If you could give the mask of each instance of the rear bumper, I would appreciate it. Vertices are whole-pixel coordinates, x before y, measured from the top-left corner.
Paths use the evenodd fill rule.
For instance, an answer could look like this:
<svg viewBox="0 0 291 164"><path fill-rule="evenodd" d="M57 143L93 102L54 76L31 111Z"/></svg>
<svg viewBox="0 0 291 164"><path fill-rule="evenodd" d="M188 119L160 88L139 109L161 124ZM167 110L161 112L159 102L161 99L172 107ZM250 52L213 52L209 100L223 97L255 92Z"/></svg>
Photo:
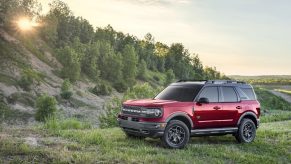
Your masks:
<svg viewBox="0 0 291 164"><path fill-rule="evenodd" d="M162 123L144 122L139 122L127 120L125 120L118 118L117 120L120 127L127 133L132 134L138 136L142 136L146 137L157 138L163 136L165 127L166 127L166 123Z"/></svg>

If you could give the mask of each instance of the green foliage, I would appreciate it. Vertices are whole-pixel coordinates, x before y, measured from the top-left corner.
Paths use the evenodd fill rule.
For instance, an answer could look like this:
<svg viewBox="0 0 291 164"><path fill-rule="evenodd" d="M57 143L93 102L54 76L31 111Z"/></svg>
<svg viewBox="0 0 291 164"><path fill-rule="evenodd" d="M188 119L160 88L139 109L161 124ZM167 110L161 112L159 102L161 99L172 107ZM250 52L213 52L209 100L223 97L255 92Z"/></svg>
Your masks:
<svg viewBox="0 0 291 164"><path fill-rule="evenodd" d="M70 99L73 94L71 90L71 84L69 80L70 79L65 79L63 82L61 89L61 97L65 99Z"/></svg>
<svg viewBox="0 0 291 164"><path fill-rule="evenodd" d="M146 81L147 79L146 73L147 69L147 65L145 61L142 59L138 68L138 72L137 77L142 80Z"/></svg>
<svg viewBox="0 0 291 164"><path fill-rule="evenodd" d="M123 70L123 78L126 82L129 85L127 86L131 86L135 83L135 79L137 72L137 62L138 62L136 54L134 47L130 45L126 45L122 52L123 58L123 65L124 63Z"/></svg>
<svg viewBox="0 0 291 164"><path fill-rule="evenodd" d="M93 91L91 92L97 95L110 95L112 93L112 89L110 85L108 83L101 81L103 82L98 83L91 91Z"/></svg>
<svg viewBox="0 0 291 164"><path fill-rule="evenodd" d="M166 78L164 86L165 85L166 86L173 82L174 78L175 80L175 75L172 69L170 69L166 71Z"/></svg>
<svg viewBox="0 0 291 164"><path fill-rule="evenodd" d="M143 84L136 85L131 88L128 89L125 93L123 98L124 100L133 99L138 99L153 98L157 93L159 89L155 89L152 87L147 83L143 83Z"/></svg>
<svg viewBox="0 0 291 164"><path fill-rule="evenodd" d="M291 113L290 111L274 110L270 110L268 111L264 111L261 113L260 122L262 123L271 122L278 121L291 120Z"/></svg>
<svg viewBox="0 0 291 164"><path fill-rule="evenodd" d="M77 129L87 129L91 128L90 124L86 123L80 121L75 118L59 119L58 119L55 117L48 117L45 122L44 124L44 128L49 130L53 132L56 132L60 130Z"/></svg>
<svg viewBox="0 0 291 164"><path fill-rule="evenodd" d="M51 97L46 94L44 94L37 98L36 102L36 106L37 110L35 115L35 119L38 121L44 121L49 117L53 117L57 109L56 107L57 103L56 99L53 97Z"/></svg>
<svg viewBox="0 0 291 164"><path fill-rule="evenodd" d="M102 113L99 115L100 127L103 128L116 127L118 125L116 120L117 116L120 111L121 107L121 100L119 98L115 97L113 99L104 106L104 113Z"/></svg>
<svg viewBox="0 0 291 164"><path fill-rule="evenodd" d="M35 81L38 85L39 82L43 80L44 77L45 76L40 73L32 69L24 69L21 78L18 82L18 85L26 91L30 91L33 84Z"/></svg>
<svg viewBox="0 0 291 164"><path fill-rule="evenodd" d="M63 78L67 78L71 80L69 81L75 81L79 79L81 69L80 66L80 62L78 54L76 53L74 49L73 49L68 46L65 47L58 50L58 56L57 56L60 61L63 65L63 67L61 71L61 75Z"/></svg>
<svg viewBox="0 0 291 164"><path fill-rule="evenodd" d="M289 103L282 98L275 95L271 93L267 90L262 88L255 88L255 93L256 91L257 97L258 99L261 104L261 106L263 110L286 110L291 111L291 107L290 103Z"/></svg>

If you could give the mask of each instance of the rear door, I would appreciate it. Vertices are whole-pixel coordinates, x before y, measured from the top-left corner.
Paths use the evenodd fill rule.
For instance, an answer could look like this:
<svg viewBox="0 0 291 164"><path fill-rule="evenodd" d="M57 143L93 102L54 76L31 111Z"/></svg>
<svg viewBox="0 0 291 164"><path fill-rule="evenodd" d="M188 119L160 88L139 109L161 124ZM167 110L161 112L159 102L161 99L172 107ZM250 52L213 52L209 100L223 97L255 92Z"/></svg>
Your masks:
<svg viewBox="0 0 291 164"><path fill-rule="evenodd" d="M208 87L204 87L198 96L196 100L197 101L201 98L207 98L209 99L209 103L207 104L202 104L194 102L194 114L193 118L194 122L194 127L197 128L214 128L219 126L220 120L219 111L222 107L222 106L219 102L219 92L218 87L214 86L206 86Z"/></svg>
<svg viewBox="0 0 291 164"><path fill-rule="evenodd" d="M236 126L236 124L235 120L239 110L242 110L243 107L240 101L240 99L234 87L230 86L222 86L220 87L219 88L220 93L219 100L220 104L221 102L222 107L217 114L218 114L220 122L219 125L223 127L230 126Z"/></svg>

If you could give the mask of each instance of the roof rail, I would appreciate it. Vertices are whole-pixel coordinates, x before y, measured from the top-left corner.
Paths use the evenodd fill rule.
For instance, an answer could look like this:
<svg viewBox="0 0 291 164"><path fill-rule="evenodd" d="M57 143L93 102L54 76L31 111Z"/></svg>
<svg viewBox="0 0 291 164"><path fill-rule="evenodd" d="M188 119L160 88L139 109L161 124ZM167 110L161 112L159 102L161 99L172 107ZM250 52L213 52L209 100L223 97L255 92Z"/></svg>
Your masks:
<svg viewBox="0 0 291 164"><path fill-rule="evenodd" d="M207 80L206 83L209 84L209 83L214 84L224 84L231 83L242 84L246 84L246 82L233 80Z"/></svg>
<svg viewBox="0 0 291 164"><path fill-rule="evenodd" d="M196 81L203 82L203 81L207 82L207 80L202 80L188 79L181 79L175 82L186 82L191 81L195 82Z"/></svg>

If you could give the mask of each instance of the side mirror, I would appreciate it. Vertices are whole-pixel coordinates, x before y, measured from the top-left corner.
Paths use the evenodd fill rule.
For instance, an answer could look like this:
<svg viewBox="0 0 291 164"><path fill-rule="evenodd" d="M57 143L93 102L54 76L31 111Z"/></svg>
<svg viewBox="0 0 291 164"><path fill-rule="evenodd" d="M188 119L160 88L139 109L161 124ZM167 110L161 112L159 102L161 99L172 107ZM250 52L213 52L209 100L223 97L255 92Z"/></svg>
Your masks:
<svg viewBox="0 0 291 164"><path fill-rule="evenodd" d="M203 104L208 104L209 103L209 99L204 97L201 97L198 101L198 103Z"/></svg>

